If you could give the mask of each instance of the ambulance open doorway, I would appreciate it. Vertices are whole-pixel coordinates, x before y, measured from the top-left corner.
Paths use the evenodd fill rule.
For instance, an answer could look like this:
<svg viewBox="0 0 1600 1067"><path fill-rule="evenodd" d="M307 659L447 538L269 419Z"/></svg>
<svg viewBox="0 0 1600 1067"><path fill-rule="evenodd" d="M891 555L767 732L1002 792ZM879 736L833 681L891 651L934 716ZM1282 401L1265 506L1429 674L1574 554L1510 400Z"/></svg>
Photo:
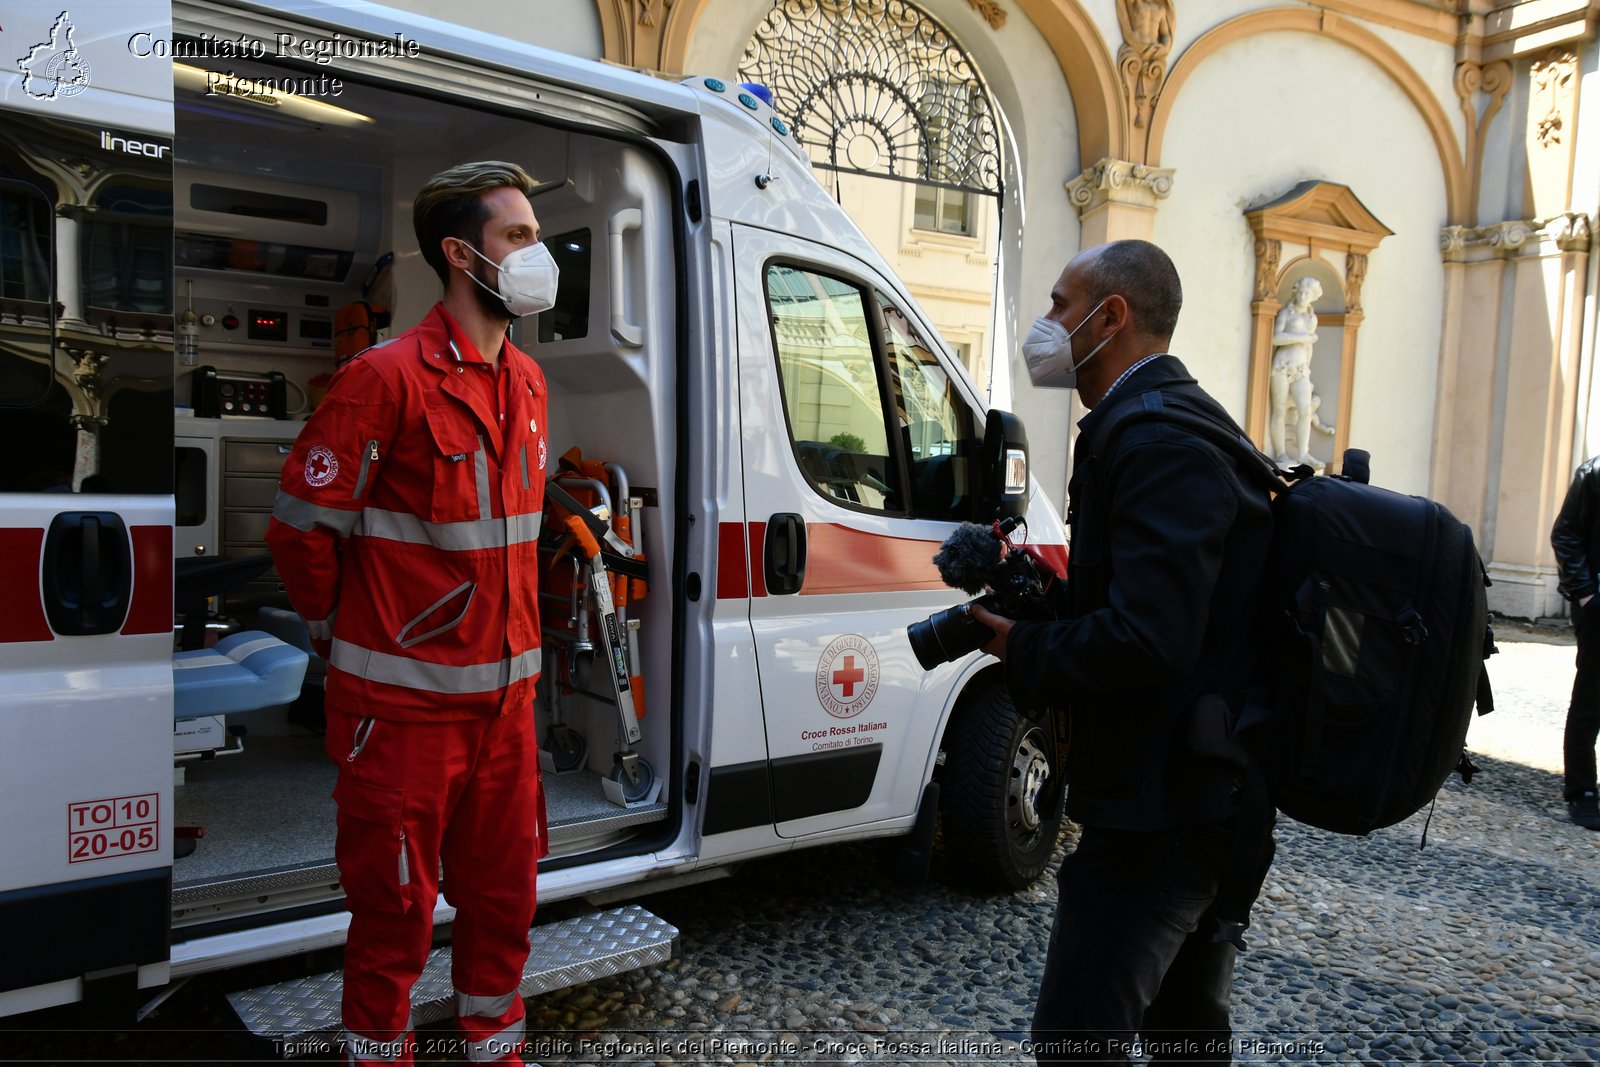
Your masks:
<svg viewBox="0 0 1600 1067"><path fill-rule="evenodd" d="M197 322L195 367L211 367L220 382L282 374L287 420L254 413L180 414L179 555L258 553L275 486L272 456L282 456L322 379L335 369L331 325L339 308L359 298L375 264L392 251L392 333L415 325L441 293L438 280L417 251L411 225L411 196L429 176L457 162L490 158L518 162L540 182L532 201L545 239L562 270L557 308L516 324L512 339L539 361L550 387L547 475L570 446L625 471L629 495L642 505L632 519L635 541L649 559L649 595L629 605L647 714L636 749L665 786L673 744L671 538L677 522L672 463L678 399L671 186L652 156L626 140L542 122L535 112L512 115L434 90L429 97L345 77L341 94L318 99L253 88L305 75L266 63L183 60L176 73L175 272L178 313L193 308ZM187 927L337 899L331 790L335 773L315 733L271 710L236 717L249 733L239 756L188 761L175 798L177 824L206 827L197 850L174 864L175 937ZM618 804L603 791L617 748L617 710L601 698L568 691L560 702L566 723L586 742L584 762L569 774L545 773L553 862L603 849L645 848L671 830L669 805L656 792L648 803ZM287 606L272 576L222 599L222 615L242 627L256 625L261 606ZM180 365L177 397L216 401L195 391L192 369ZM574 678L549 652L544 665L553 685ZM186 431L200 442L184 453Z"/></svg>

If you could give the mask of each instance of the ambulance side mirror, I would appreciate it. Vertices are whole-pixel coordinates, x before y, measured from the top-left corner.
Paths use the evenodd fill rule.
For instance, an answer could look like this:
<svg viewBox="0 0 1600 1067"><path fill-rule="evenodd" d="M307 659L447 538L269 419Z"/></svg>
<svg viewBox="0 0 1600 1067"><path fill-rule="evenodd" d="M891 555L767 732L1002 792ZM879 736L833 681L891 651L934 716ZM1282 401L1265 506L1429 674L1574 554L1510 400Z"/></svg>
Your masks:
<svg viewBox="0 0 1600 1067"><path fill-rule="evenodd" d="M1027 436L1021 419L1012 413L992 408L987 415L984 438L979 453L975 522L986 523L1002 517L1024 517L1027 509L1029 489Z"/></svg>

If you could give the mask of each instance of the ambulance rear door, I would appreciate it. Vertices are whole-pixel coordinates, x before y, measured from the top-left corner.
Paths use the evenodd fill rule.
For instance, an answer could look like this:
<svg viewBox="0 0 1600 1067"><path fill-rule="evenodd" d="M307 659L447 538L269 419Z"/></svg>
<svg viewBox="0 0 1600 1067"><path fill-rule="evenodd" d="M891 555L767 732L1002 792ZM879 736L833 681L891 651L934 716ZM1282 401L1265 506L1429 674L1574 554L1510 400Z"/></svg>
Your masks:
<svg viewBox="0 0 1600 1067"><path fill-rule="evenodd" d="M923 672L909 647L905 627L960 598L941 583L931 559L957 519L968 517L967 462L981 425L973 405L936 353L932 333L871 267L843 252L785 234L736 224L734 236L744 483L751 591L750 608L768 747L765 775L771 810L748 812L746 819L770 818L782 837L816 835L914 815L955 683L955 667Z"/></svg>
<svg viewBox="0 0 1600 1067"><path fill-rule="evenodd" d="M0 868L0 923L8 943L0 959L0 1015L78 1000L85 974L134 974L143 987L166 981L170 925L173 709L171 656L173 611L172 122L170 61L133 55L129 41L169 39L166 4L108 2L46 7L6 0L0 6L8 68L0 76L0 455L0 807L6 813Z"/></svg>

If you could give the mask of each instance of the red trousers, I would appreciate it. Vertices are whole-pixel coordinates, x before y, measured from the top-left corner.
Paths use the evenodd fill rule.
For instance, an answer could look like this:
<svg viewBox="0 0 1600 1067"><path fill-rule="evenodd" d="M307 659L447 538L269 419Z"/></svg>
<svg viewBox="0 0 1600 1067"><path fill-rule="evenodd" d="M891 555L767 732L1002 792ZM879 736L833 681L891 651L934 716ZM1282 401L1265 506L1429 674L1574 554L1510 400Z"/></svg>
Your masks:
<svg viewBox="0 0 1600 1067"><path fill-rule="evenodd" d="M532 708L522 715L431 723L366 719L329 708L325 749L338 767L336 857L351 916L345 958L342 1008L348 1063L413 1063L409 994L430 952L441 862L445 899L458 910L452 931L452 976L464 1060L518 1065L525 1009L517 990L530 948L529 931L535 911L537 860L546 853L545 822Z"/></svg>

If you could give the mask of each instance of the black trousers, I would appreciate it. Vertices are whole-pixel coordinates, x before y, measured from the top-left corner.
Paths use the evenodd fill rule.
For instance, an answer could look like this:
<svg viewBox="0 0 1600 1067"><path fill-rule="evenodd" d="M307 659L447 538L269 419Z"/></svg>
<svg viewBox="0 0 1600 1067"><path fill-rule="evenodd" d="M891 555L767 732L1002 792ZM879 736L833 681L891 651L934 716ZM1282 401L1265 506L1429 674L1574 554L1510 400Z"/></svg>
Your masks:
<svg viewBox="0 0 1600 1067"><path fill-rule="evenodd" d="M1084 1062L1126 1064L1137 1050L1152 1056L1152 1063L1184 1062L1230 1064L1231 1060L1230 998L1236 950L1231 943L1212 944L1213 906L1232 837L1228 833L1208 826L1147 833L1086 828L1075 851L1066 857L1059 872L1060 896L1032 1030L1039 1065Z"/></svg>
<svg viewBox="0 0 1600 1067"><path fill-rule="evenodd" d="M1600 734L1600 595L1583 607L1574 606L1573 616L1577 639L1576 674L1565 725L1564 744L1565 796L1570 800L1587 790L1596 790L1596 741Z"/></svg>

